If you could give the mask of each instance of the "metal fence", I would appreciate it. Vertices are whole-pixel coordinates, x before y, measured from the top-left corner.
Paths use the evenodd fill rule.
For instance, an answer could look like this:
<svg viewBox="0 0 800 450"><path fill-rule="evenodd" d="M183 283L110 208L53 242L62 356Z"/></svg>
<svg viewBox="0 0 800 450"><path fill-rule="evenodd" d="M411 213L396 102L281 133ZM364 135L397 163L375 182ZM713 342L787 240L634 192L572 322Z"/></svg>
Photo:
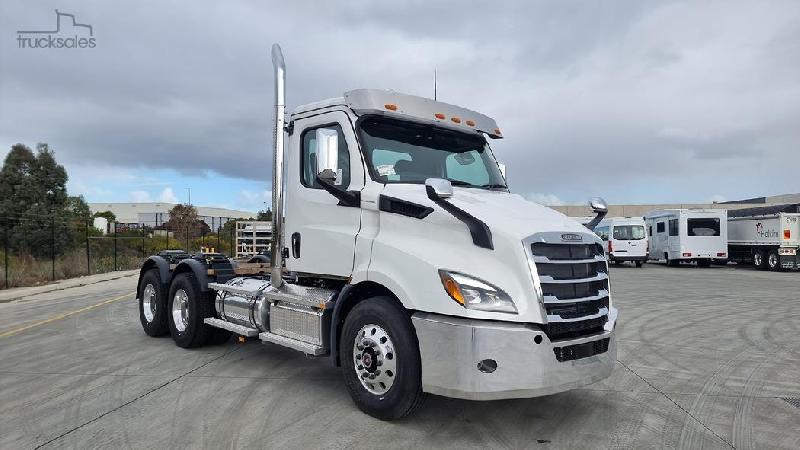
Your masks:
<svg viewBox="0 0 800 450"><path fill-rule="evenodd" d="M157 218L150 222L126 223L108 223L105 230L93 227L93 219L59 219L51 217L0 217L0 238L2 242L0 249L0 289L21 286L32 286L57 280L113 271L135 269L139 267L145 258L162 250L179 248L194 253L204 248L229 255L233 254L235 242L235 219L226 217L202 217L197 221L186 223L162 222Z"/></svg>

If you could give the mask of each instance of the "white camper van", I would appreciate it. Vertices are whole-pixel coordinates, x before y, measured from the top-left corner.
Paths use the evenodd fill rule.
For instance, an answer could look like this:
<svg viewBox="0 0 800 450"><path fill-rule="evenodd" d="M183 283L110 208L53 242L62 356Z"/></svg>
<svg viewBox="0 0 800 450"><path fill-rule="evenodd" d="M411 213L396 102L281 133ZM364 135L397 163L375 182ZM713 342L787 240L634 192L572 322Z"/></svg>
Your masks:
<svg viewBox="0 0 800 450"><path fill-rule="evenodd" d="M727 211L718 209L667 209L652 211L645 215L649 240L650 255L649 260L665 260L670 266L676 266L682 262L690 262L695 261L700 267L707 267L716 261L720 262L727 261L728 256L727 249L728 240L727 233Z"/></svg>
<svg viewBox="0 0 800 450"><path fill-rule="evenodd" d="M609 261L618 264L628 261L635 263L636 267L641 267L648 258L649 249L645 221L640 217L615 217L602 220L594 230L597 235L603 240L606 248L606 254Z"/></svg>

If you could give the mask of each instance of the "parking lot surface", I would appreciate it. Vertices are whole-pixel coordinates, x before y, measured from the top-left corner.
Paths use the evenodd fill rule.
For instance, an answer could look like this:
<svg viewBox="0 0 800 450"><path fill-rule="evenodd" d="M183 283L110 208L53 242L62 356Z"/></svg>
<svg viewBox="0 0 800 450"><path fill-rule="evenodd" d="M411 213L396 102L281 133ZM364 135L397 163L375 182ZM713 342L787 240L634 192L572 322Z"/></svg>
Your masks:
<svg viewBox="0 0 800 450"><path fill-rule="evenodd" d="M182 350L168 338L148 338L141 330L134 296L135 275L26 297L0 304L0 448L283 448L402 447L587 449L608 448L800 448L800 274L761 272L735 266L704 268L648 264L643 268L611 267L613 299L620 310L618 363L611 378L586 388L534 399L475 402L431 396L417 415L397 422L381 422L361 413L352 403L341 380L340 370L329 366L327 360L309 358L293 350L252 342Z"/></svg>

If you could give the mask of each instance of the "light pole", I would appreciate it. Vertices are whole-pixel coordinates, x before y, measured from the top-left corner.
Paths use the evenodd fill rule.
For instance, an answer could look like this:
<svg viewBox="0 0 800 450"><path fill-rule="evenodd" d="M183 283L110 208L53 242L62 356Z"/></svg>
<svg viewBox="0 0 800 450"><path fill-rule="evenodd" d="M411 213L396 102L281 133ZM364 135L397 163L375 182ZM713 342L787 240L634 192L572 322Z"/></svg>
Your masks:
<svg viewBox="0 0 800 450"><path fill-rule="evenodd" d="M191 205L191 189L190 187L186 187L188 188L184 188L188 191L188 204Z"/></svg>

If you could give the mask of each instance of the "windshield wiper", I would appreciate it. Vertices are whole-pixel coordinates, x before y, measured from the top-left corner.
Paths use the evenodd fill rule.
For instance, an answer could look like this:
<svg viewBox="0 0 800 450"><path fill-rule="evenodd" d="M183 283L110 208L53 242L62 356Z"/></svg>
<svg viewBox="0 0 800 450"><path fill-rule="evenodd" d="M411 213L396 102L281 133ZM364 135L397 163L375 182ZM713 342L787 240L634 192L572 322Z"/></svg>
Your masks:
<svg viewBox="0 0 800 450"><path fill-rule="evenodd" d="M467 182L460 180L451 179L447 179L453 186L470 187L474 188L491 189L507 189L507 186L503 184L490 184L478 185Z"/></svg>

